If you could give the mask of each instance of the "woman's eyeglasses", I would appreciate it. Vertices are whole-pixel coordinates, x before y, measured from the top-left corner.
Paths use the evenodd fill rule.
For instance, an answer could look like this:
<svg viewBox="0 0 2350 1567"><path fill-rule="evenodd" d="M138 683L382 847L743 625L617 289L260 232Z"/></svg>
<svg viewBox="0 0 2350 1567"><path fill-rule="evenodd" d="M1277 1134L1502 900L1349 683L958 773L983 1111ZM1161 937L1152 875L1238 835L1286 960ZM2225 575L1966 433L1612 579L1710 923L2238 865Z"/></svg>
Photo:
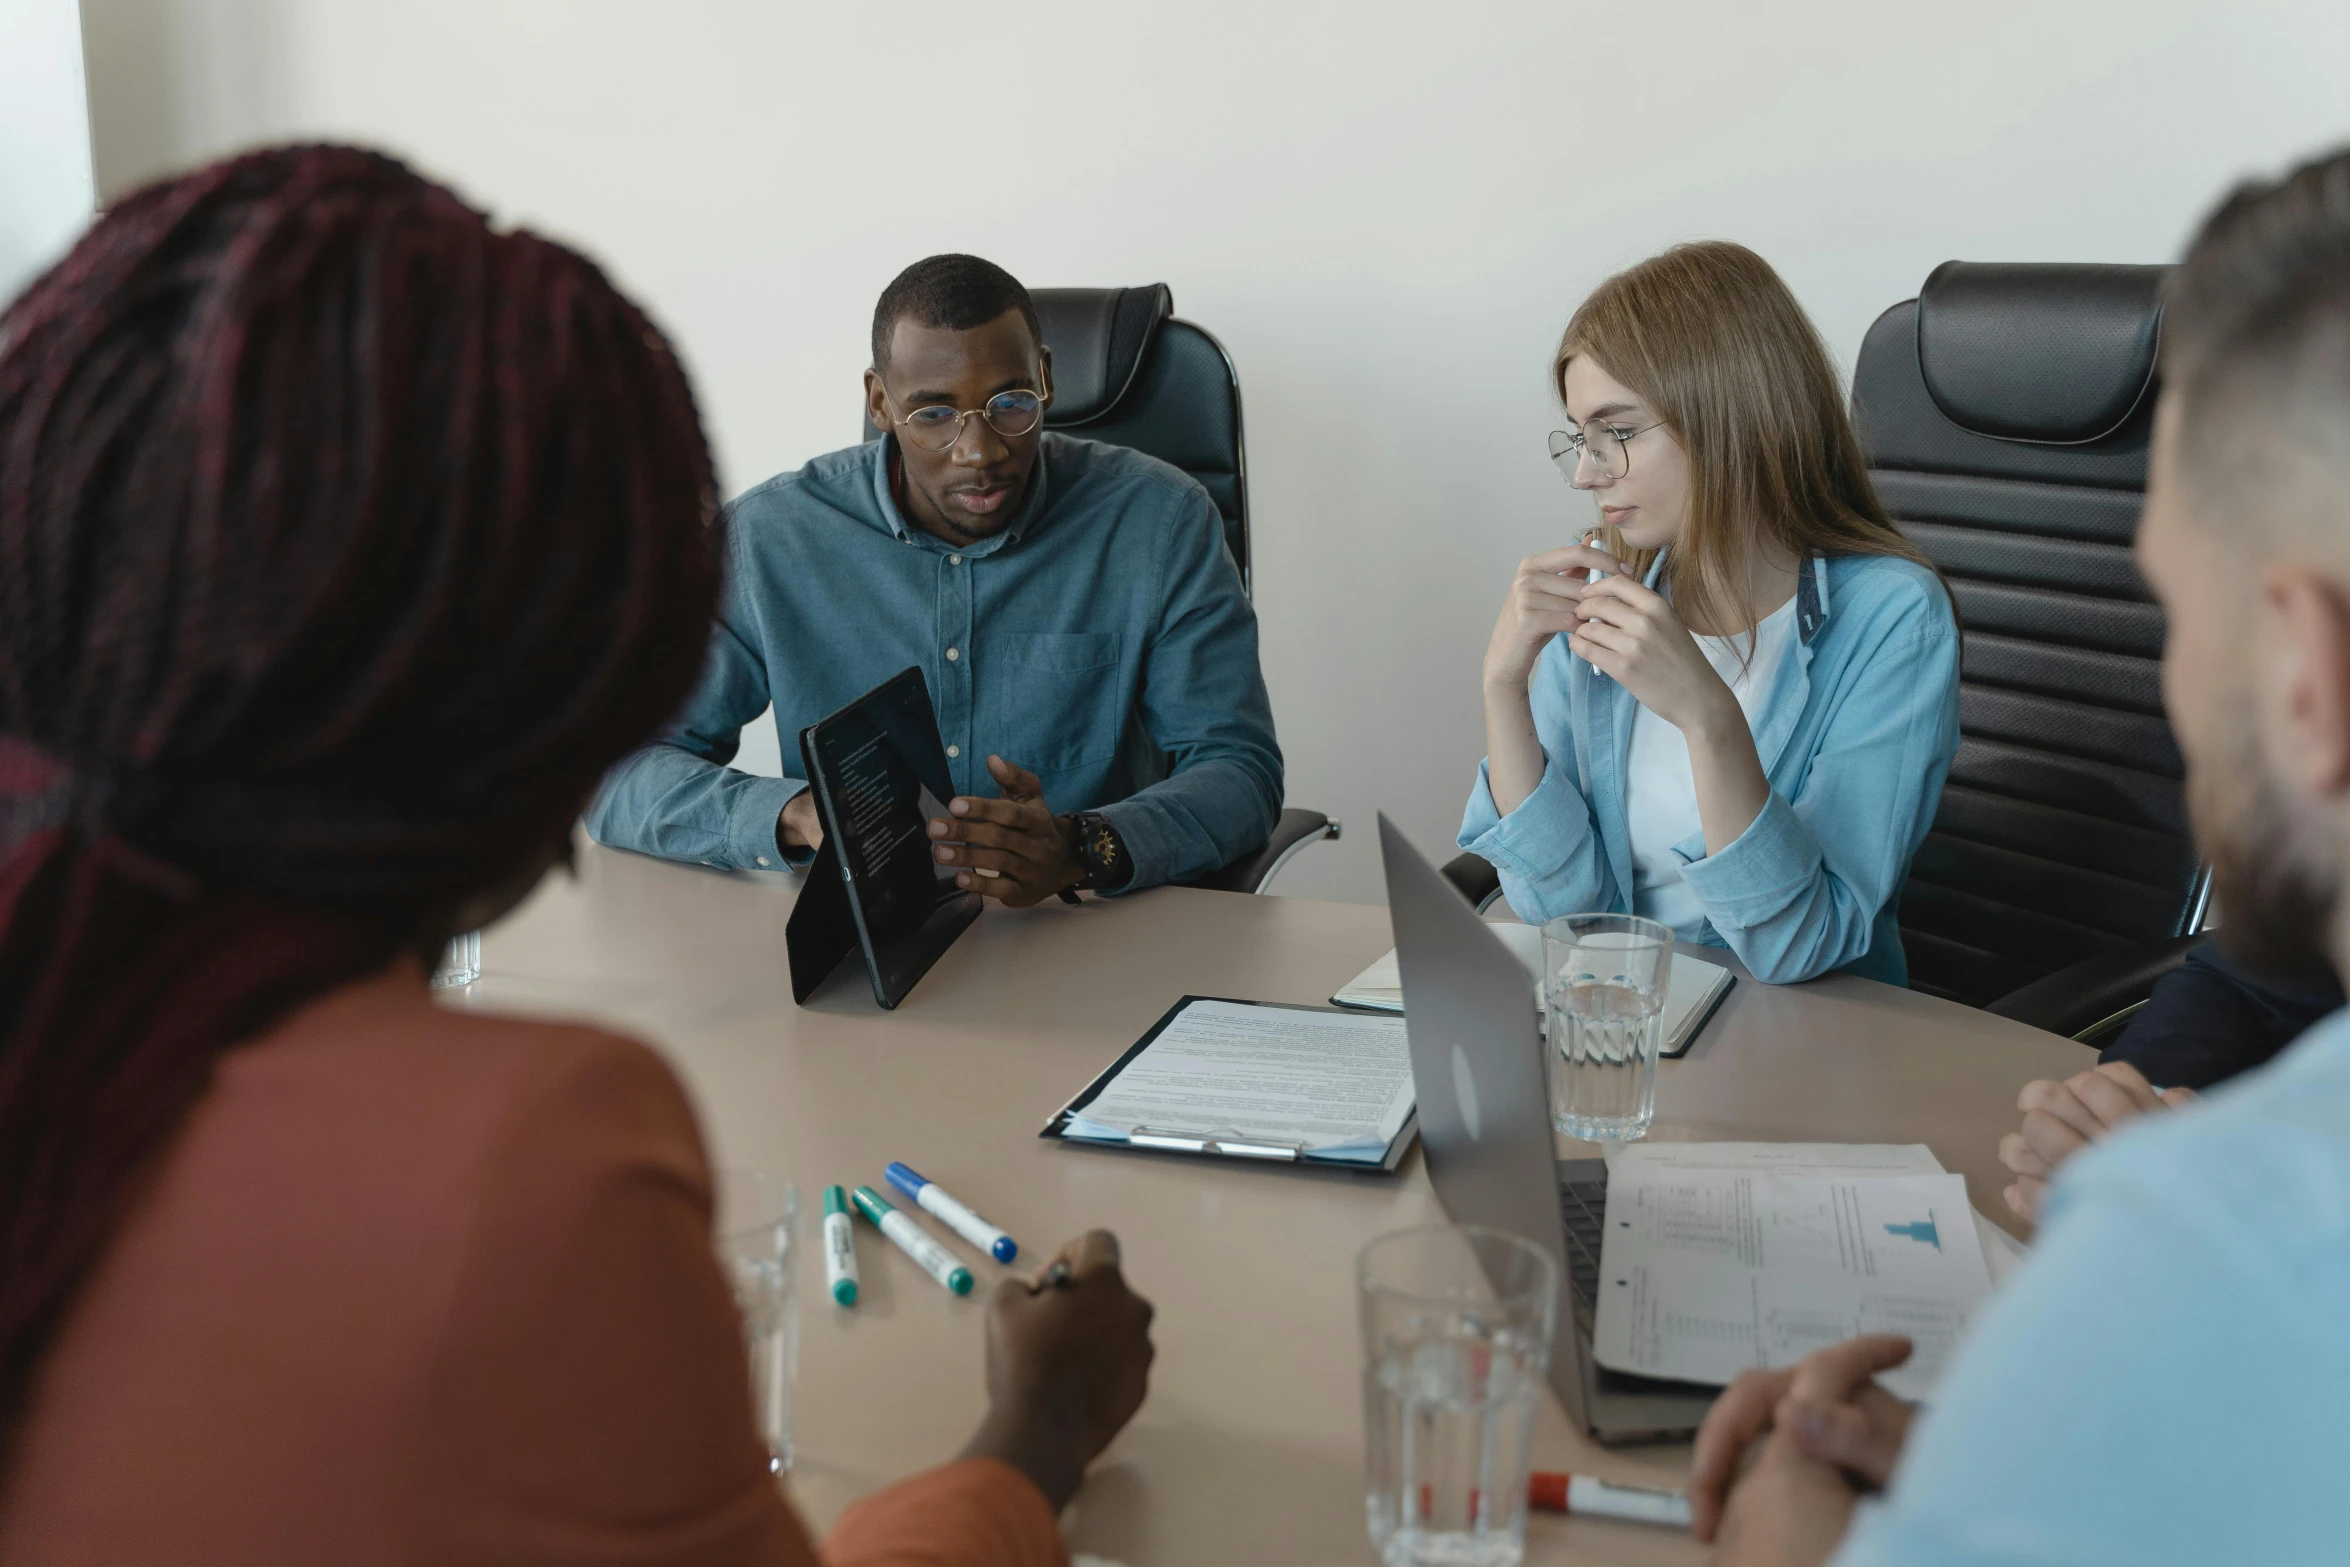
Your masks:
<svg viewBox="0 0 2350 1567"><path fill-rule="evenodd" d="M1032 433L1041 423L1044 399L1035 391L1020 389L998 393L981 408L958 411L943 405L924 405L895 423L903 439L927 451L942 452L951 448L959 438L964 420L977 414L1001 437L1016 438Z"/></svg>
<svg viewBox="0 0 2350 1567"><path fill-rule="evenodd" d="M1662 421L1634 429L1621 428L1593 420L1579 431L1551 431L1548 444L1551 456L1571 485L1576 484L1580 458L1587 453L1597 470L1610 480L1620 480L1628 474L1629 463L1628 442L1638 435L1659 427Z"/></svg>

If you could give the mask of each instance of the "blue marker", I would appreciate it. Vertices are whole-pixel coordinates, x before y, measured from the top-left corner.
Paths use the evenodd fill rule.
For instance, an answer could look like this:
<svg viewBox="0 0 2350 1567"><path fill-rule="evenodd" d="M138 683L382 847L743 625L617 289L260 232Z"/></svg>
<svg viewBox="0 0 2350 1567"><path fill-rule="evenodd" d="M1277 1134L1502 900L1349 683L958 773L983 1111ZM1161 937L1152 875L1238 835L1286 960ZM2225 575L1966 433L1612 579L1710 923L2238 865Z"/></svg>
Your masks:
<svg viewBox="0 0 2350 1567"><path fill-rule="evenodd" d="M1019 1252L1016 1241L903 1163L891 1162L885 1171L888 1182L916 1206L936 1216L963 1239L992 1256L998 1263L1011 1263Z"/></svg>

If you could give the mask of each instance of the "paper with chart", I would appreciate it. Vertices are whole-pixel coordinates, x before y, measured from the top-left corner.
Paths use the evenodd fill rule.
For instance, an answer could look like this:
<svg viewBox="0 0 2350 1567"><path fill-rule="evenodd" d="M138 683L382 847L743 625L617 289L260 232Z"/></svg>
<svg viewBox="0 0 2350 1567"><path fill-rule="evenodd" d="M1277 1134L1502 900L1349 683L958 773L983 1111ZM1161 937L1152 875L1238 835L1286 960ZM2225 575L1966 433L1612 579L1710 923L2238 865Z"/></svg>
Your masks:
<svg viewBox="0 0 2350 1567"><path fill-rule="evenodd" d="M1120 1142L1136 1130L1292 1145L1323 1158L1378 1163L1414 1108L1414 1092L1404 1024L1399 1019L1195 998L1063 1128L1063 1136Z"/></svg>
<svg viewBox="0 0 2350 1567"><path fill-rule="evenodd" d="M1620 1161L1611 1167L1593 1355L1604 1367L1643 1375L1722 1385L1750 1366L1788 1367L1819 1348L1862 1333L1900 1333L1916 1345L1910 1362L1878 1380L1910 1400L1927 1396L1968 1322L1989 1294L1990 1283L1963 1177L1949 1174L1845 1172L1802 1173Z"/></svg>

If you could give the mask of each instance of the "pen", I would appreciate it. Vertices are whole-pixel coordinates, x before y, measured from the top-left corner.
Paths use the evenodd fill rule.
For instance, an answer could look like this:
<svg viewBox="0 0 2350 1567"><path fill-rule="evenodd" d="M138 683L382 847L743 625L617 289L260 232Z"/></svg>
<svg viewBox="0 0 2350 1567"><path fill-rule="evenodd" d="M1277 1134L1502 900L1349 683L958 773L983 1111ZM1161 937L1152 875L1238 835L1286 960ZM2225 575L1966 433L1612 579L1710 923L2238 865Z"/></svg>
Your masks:
<svg viewBox="0 0 2350 1567"><path fill-rule="evenodd" d="M848 1199L843 1187L834 1183L825 1187L822 1198L824 1250L829 1294L839 1304L845 1306L856 1304L859 1282Z"/></svg>
<svg viewBox="0 0 2350 1567"><path fill-rule="evenodd" d="M937 1217L965 1240L993 1257L997 1262L1009 1264L1017 1256L1018 1246L1012 1238L905 1164L892 1161L885 1170L887 1182L917 1206Z"/></svg>
<svg viewBox="0 0 2350 1567"><path fill-rule="evenodd" d="M1535 1472L1529 1478L1529 1505L1538 1510L1607 1517L1687 1529L1692 1523L1689 1500L1684 1492L1612 1484L1591 1476Z"/></svg>
<svg viewBox="0 0 2350 1567"><path fill-rule="evenodd" d="M852 1195L856 1208L938 1283L957 1296L969 1295L974 1283L972 1274L938 1243L869 1187L859 1186Z"/></svg>

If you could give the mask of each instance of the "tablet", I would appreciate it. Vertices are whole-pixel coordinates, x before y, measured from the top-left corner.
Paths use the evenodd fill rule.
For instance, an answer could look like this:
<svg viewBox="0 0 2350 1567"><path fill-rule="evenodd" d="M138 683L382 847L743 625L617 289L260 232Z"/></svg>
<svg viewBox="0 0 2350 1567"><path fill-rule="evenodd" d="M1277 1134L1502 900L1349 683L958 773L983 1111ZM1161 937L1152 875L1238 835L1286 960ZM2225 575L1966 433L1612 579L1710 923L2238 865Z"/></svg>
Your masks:
<svg viewBox="0 0 2350 1567"><path fill-rule="evenodd" d="M801 754L825 834L786 930L795 999L803 1003L852 951L862 952L878 1005L892 1010L980 912L982 897L955 886L956 868L938 864L927 831L928 820L945 815L954 792L925 679L919 667L910 667L864 696L800 732Z"/></svg>

